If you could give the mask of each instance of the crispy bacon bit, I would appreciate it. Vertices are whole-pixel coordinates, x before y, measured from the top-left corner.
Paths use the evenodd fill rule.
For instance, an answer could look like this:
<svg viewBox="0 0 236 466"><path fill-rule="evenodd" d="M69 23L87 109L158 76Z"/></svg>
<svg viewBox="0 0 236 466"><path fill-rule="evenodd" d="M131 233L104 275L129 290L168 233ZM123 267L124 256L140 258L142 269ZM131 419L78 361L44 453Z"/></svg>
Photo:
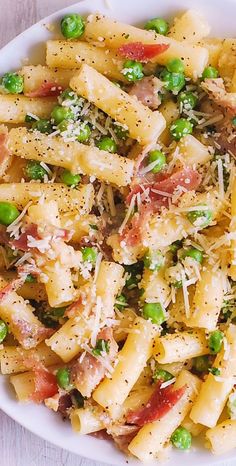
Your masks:
<svg viewBox="0 0 236 466"><path fill-rule="evenodd" d="M31 396L31 400L37 403L40 403L46 399L53 396L58 392L58 388L55 375L51 373L47 370L42 367L33 368L34 376L35 389L32 395Z"/></svg>
<svg viewBox="0 0 236 466"><path fill-rule="evenodd" d="M47 328L42 325L39 327L38 325L16 317L12 317L11 329L14 333L14 329L16 329L19 343L23 346L24 349L28 349L33 348L39 343L52 335L54 329Z"/></svg>
<svg viewBox="0 0 236 466"><path fill-rule="evenodd" d="M222 78L217 78L213 79L206 79L201 83L202 88L206 91L209 96L209 98L216 102L218 105L235 113L236 111L236 93L228 93L225 88L224 83Z"/></svg>
<svg viewBox="0 0 236 466"><path fill-rule="evenodd" d="M169 44L144 44L140 42L135 42L133 43L125 44L121 46L118 50L118 52L121 56L125 58L139 61L145 63L149 61L158 55L163 53L164 52L169 48Z"/></svg>
<svg viewBox="0 0 236 466"><path fill-rule="evenodd" d="M71 372L71 379L75 384L76 387L80 392L83 396L89 397L95 388L103 378L105 376L106 368L102 361L102 357L100 360L89 353L88 352L80 363L80 358L73 364ZM109 352L107 355L107 359L110 363L113 360L118 350L118 346L113 337L113 332L111 328L103 328L98 334L97 339L101 339L105 340L109 342Z"/></svg>
<svg viewBox="0 0 236 466"><path fill-rule="evenodd" d="M186 390L186 385L178 389L174 390L172 386L170 385L164 388L160 388L162 383L161 380L158 384L155 391L149 400L145 407L142 407L135 411L130 411L127 416L127 422L141 427L147 423L152 422L161 418L175 406L177 402L181 399L184 394Z"/></svg>
<svg viewBox="0 0 236 466"><path fill-rule="evenodd" d="M40 87L36 89L35 90L25 94L28 97L46 97L59 96L63 90L62 86L61 86L56 83L52 82L47 82L47 81L43 83L42 83Z"/></svg>
<svg viewBox="0 0 236 466"><path fill-rule="evenodd" d="M157 109L161 103L161 100L157 93L163 88L162 82L157 78L153 76L147 76L141 80L136 82L132 87L129 94L137 97L137 98L143 105L147 106L153 110Z"/></svg>

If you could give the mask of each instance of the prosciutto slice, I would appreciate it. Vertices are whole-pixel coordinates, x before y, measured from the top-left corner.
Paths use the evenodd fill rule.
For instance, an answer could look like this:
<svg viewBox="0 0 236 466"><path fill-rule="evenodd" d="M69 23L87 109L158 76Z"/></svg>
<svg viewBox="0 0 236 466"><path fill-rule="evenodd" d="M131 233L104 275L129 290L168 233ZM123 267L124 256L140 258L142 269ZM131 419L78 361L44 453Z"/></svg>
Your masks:
<svg viewBox="0 0 236 466"><path fill-rule="evenodd" d="M162 383L161 381L157 384L156 389L147 403L146 406L142 407L137 410L129 412L127 416L127 422L130 424L134 424L137 426L141 427L146 424L157 420L161 418L175 406L177 402L181 399L184 394L186 390L186 385L178 389L173 389L172 384L164 388L161 388Z"/></svg>
<svg viewBox="0 0 236 466"><path fill-rule="evenodd" d="M122 45L118 50L119 55L120 55L125 58L133 60L136 60L141 62L146 63L158 55L163 53L164 52L169 48L169 44L144 44L140 42L133 42L135 43L130 43Z"/></svg>

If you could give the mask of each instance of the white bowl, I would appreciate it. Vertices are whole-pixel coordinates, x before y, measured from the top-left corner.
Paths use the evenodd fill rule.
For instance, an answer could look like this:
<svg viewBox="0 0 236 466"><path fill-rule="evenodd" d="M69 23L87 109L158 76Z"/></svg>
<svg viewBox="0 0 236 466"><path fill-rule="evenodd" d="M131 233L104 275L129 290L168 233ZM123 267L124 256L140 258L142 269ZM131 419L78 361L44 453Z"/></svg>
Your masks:
<svg viewBox="0 0 236 466"><path fill-rule="evenodd" d="M29 57L29 63L43 63L45 52L45 41L59 34L58 25L64 14L71 12L77 12L83 15L93 12L100 12L124 22L136 24L144 22L152 17L159 16L169 18L177 12L192 8L202 12L208 20L212 27L212 35L225 37L235 35L236 0L121 0L85 0L58 12L44 19L18 36L0 51L0 75L9 70L20 68L24 60ZM9 385L7 377L0 376L0 408L17 422L35 434L69 451L100 462L105 462L111 465L124 465L128 463L132 465L141 464L137 461L126 457L115 448L111 442L97 439L90 436L79 436L73 433L69 422L63 422L59 416L53 413L40 404L40 406L31 404L25 405L17 403L15 396ZM204 465L211 466L216 463L224 465L227 459L227 466L236 464L236 451L222 457L216 457L196 443L188 454L174 450L167 466L195 466ZM52 33L46 28L47 24L56 24L58 28ZM158 464L154 461L151 465Z"/></svg>

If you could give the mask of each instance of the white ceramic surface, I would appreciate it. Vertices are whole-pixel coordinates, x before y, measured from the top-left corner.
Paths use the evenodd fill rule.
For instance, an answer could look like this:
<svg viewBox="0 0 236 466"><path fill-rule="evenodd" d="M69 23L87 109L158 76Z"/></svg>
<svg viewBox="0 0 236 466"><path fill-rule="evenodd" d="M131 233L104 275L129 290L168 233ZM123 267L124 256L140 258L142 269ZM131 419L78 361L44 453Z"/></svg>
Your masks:
<svg viewBox="0 0 236 466"><path fill-rule="evenodd" d="M225 36L235 36L236 0L106 0L86 0L78 3L73 6L60 11L41 21L18 36L0 51L0 75L9 70L18 69L25 60L29 58L29 63L43 63L45 54L45 47L43 41L60 35L57 27L53 33L49 32L45 25L52 24L58 25L62 16L69 12L77 12L84 15L98 11L122 21L135 24L140 24L155 16L161 16L169 18L176 13L190 8L194 8L202 12L207 18L212 27L212 35ZM136 465L141 463L123 456L110 442L95 439L90 436L79 436L73 433L68 422L63 422L59 416L51 412L44 407L31 404L25 405L18 404L6 378L0 375L0 408L12 418L35 434L67 450L100 462L105 462L111 465L123 465L127 464ZM211 466L224 461L236 459L236 452L220 457L213 456L195 443L190 453L173 452L167 466L195 466L204 465ZM155 462L150 465L158 464Z"/></svg>

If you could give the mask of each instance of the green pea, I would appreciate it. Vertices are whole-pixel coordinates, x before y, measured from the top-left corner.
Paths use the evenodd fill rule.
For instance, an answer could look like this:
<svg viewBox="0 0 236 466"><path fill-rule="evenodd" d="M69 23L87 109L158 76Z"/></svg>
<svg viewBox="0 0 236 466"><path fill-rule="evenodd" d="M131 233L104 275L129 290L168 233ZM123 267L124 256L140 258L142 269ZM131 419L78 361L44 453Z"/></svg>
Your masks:
<svg viewBox="0 0 236 466"><path fill-rule="evenodd" d="M83 123L80 128L80 132L79 133L76 137L78 141L82 143L87 142L91 134L91 130L88 124Z"/></svg>
<svg viewBox="0 0 236 466"><path fill-rule="evenodd" d="M6 323L2 320L0 320L0 343L2 343L5 339L8 333L8 327Z"/></svg>
<svg viewBox="0 0 236 466"><path fill-rule="evenodd" d="M92 352L95 356L99 356L104 352L109 353L110 345L109 346L109 341L102 339L98 339L95 347L92 351Z"/></svg>
<svg viewBox="0 0 236 466"><path fill-rule="evenodd" d="M74 114L70 108L57 105L58 106L55 106L51 113L51 118L54 124L58 125L64 120L73 120L74 118Z"/></svg>
<svg viewBox="0 0 236 466"><path fill-rule="evenodd" d="M126 140L128 138L129 134L128 130L124 129L122 126L115 124L114 125L114 131L116 135L119 138L117 139Z"/></svg>
<svg viewBox="0 0 236 466"><path fill-rule="evenodd" d="M19 94L23 92L24 84L24 82L23 77L15 73L7 73L2 77L1 82L2 85L8 93L13 94Z"/></svg>
<svg viewBox="0 0 236 466"><path fill-rule="evenodd" d="M177 448L182 450L186 450L190 449L192 441L191 433L186 429L184 427L180 426L175 430L171 436L171 441L173 445Z"/></svg>
<svg viewBox="0 0 236 466"><path fill-rule="evenodd" d="M26 114L25 118L25 122L28 123L32 123L38 120L36 119L38 118L34 118L33 116Z"/></svg>
<svg viewBox="0 0 236 466"><path fill-rule="evenodd" d="M177 141L178 141L184 136L188 134L191 134L193 130L193 125L189 120L182 118L175 120L173 124L170 127L170 132L173 138Z"/></svg>
<svg viewBox="0 0 236 466"><path fill-rule="evenodd" d="M28 274L25 280L25 283L34 283L36 282L36 278L31 274Z"/></svg>
<svg viewBox="0 0 236 466"><path fill-rule="evenodd" d="M96 144L99 149L102 150L112 153L115 153L117 150L117 146L115 142L112 138L105 136L104 136Z"/></svg>
<svg viewBox="0 0 236 466"><path fill-rule="evenodd" d="M153 150L149 152L148 163L149 164L156 162L156 163L152 170L153 173L157 173L159 172L165 167L166 163L166 157L164 153L159 150Z"/></svg>
<svg viewBox="0 0 236 466"><path fill-rule="evenodd" d="M163 369L157 368L156 368L153 375L153 380L156 381L160 381L165 382L171 380L173 377L173 375L169 372Z"/></svg>
<svg viewBox="0 0 236 466"><path fill-rule="evenodd" d="M174 242L170 245L170 247L169 248L172 253L175 254L176 254L178 250L182 247L182 241L178 240Z"/></svg>
<svg viewBox="0 0 236 466"><path fill-rule="evenodd" d="M212 220L212 213L209 209L205 210L197 210L197 209L187 213L187 217L190 222L191 223L195 226L198 227L203 228L209 225L209 224Z"/></svg>
<svg viewBox="0 0 236 466"><path fill-rule="evenodd" d="M215 68L211 66L209 66L205 68L202 74L202 78L205 79L217 78L218 76L218 70Z"/></svg>
<svg viewBox="0 0 236 466"><path fill-rule="evenodd" d="M78 97L76 93L70 88L67 88L61 93L58 99L59 102L62 103L66 101L68 101L71 105L76 103L78 99Z"/></svg>
<svg viewBox="0 0 236 466"><path fill-rule="evenodd" d="M202 263L203 259L203 253L199 249L192 247L184 251L181 257L183 260L186 257L190 257L196 261L200 263Z"/></svg>
<svg viewBox="0 0 236 466"><path fill-rule="evenodd" d="M126 78L129 82L134 82L142 79L144 75L143 72L143 66L140 62L132 60L128 60L124 62L123 67L122 73Z"/></svg>
<svg viewBox="0 0 236 466"><path fill-rule="evenodd" d="M154 324L161 325L166 319L162 305L159 303L145 303L143 307L142 313L144 318L146 319L150 319Z"/></svg>
<svg viewBox="0 0 236 466"><path fill-rule="evenodd" d="M143 258L144 266L146 268L153 271L158 270L164 265L164 258L162 254L159 250L153 250L149 249L145 254Z"/></svg>
<svg viewBox="0 0 236 466"><path fill-rule="evenodd" d="M209 337L209 347L212 354L217 354L220 350L222 346L224 335L220 330L216 330L212 332L211 333Z"/></svg>
<svg viewBox="0 0 236 466"><path fill-rule="evenodd" d="M80 15L76 14L68 14L64 16L64 17L61 21L61 31L63 35L66 39L75 39L79 37L83 34L85 28L85 24L83 19Z"/></svg>
<svg viewBox="0 0 236 466"><path fill-rule="evenodd" d="M33 160L29 160L31 161L28 161L24 169L24 172L27 178L31 180L39 180L43 181L44 180L44 176L47 175L47 171L43 168L39 162Z"/></svg>
<svg viewBox="0 0 236 466"><path fill-rule="evenodd" d="M175 59L171 59L167 64L166 67L169 72L176 73L183 73L184 71L184 65L182 60L178 58L173 58Z"/></svg>
<svg viewBox="0 0 236 466"><path fill-rule="evenodd" d="M187 110L187 111L195 108L198 102L198 99L196 95L189 91L184 91L180 93L178 97L178 103L182 109Z"/></svg>
<svg viewBox="0 0 236 466"><path fill-rule="evenodd" d="M123 311L127 306L127 301L125 296L121 294L117 297L115 302L115 306L119 311Z"/></svg>
<svg viewBox="0 0 236 466"><path fill-rule="evenodd" d="M56 374L57 384L58 384L60 388L67 390L70 388L71 388L70 377L70 370L67 368L59 368Z"/></svg>
<svg viewBox="0 0 236 466"><path fill-rule="evenodd" d="M236 126L236 117L233 117L231 121L233 126Z"/></svg>
<svg viewBox="0 0 236 466"><path fill-rule="evenodd" d="M32 126L33 131L34 130L37 130L42 133L46 134L50 134L53 131L52 126L50 120L45 119L41 119L36 121L35 121Z"/></svg>
<svg viewBox="0 0 236 466"><path fill-rule="evenodd" d="M86 262L91 262L93 264L97 263L96 262L97 256L97 252L94 248L90 247L86 247L82 249L82 253L83 261Z"/></svg>
<svg viewBox="0 0 236 466"><path fill-rule="evenodd" d="M145 24L144 29L149 30L153 30L157 33L162 35L166 35L169 29L168 23L162 18L157 17L150 20Z"/></svg>
<svg viewBox="0 0 236 466"><path fill-rule="evenodd" d="M200 373L205 372L207 372L209 368L209 360L208 356L200 356L193 359L193 367L196 371Z"/></svg>
<svg viewBox="0 0 236 466"><path fill-rule="evenodd" d="M12 204L8 202L3 202L0 202L0 224L7 226L11 224L12 222L16 220L20 213L16 207Z"/></svg>
<svg viewBox="0 0 236 466"><path fill-rule="evenodd" d="M67 120L63 120L62 122L57 125L57 128L61 133L69 130L71 133L73 130L73 126L71 125L73 125L71 121Z"/></svg>
<svg viewBox="0 0 236 466"><path fill-rule="evenodd" d="M209 367L209 373L210 373L215 376L220 376L221 372L220 369L219 369L215 367L211 367L210 369Z"/></svg>
<svg viewBox="0 0 236 466"><path fill-rule="evenodd" d="M61 175L61 179L63 183L64 183L68 186L73 186L73 187L77 186L80 182L81 180L81 176L78 174L72 174L69 170L65 169L62 173Z"/></svg>
<svg viewBox="0 0 236 466"><path fill-rule="evenodd" d="M173 73L169 71L165 68L160 74L160 78L164 85L165 89L166 89L175 93L176 94L177 93L184 87L185 83L185 78L183 73Z"/></svg>

